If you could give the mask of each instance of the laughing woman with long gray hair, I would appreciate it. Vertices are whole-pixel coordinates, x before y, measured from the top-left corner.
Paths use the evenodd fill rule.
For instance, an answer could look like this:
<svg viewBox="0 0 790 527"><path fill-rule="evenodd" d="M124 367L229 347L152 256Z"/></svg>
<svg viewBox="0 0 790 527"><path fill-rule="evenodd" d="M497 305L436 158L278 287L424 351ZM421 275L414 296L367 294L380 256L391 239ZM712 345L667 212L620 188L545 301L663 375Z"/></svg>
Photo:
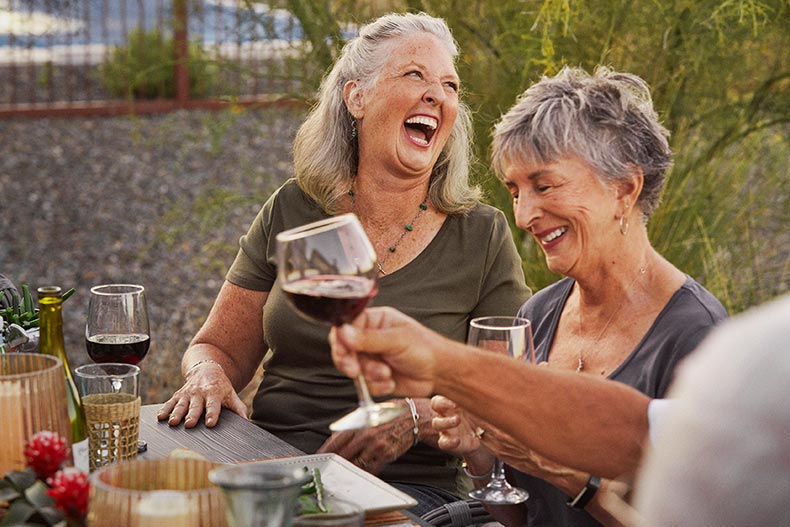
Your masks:
<svg viewBox="0 0 790 527"><path fill-rule="evenodd" d="M479 202L480 191L469 183L471 113L460 99L460 83L455 66L457 45L444 21L424 14L386 15L361 28L359 36L349 41L321 84L318 101L297 134L294 146L295 176L270 197L240 242L240 249L209 316L182 358L185 383L161 409L159 416L174 425L194 426L203 413L208 427L216 423L222 406L245 416L247 410L236 394L249 381L268 348L263 379L253 402L251 420L305 452L335 452L407 492L419 501L418 513L459 497L457 462L436 446L438 435L431 428L432 412L428 398L398 399L408 411L395 421L375 428L330 434L328 424L357 406L354 384L333 367L327 337L330 326L304 320L287 301L277 280L275 236L281 231L343 213L356 212L378 255L379 290L372 304L396 306L448 337L463 342L471 317L514 312L528 296L520 260L503 212Z"/></svg>

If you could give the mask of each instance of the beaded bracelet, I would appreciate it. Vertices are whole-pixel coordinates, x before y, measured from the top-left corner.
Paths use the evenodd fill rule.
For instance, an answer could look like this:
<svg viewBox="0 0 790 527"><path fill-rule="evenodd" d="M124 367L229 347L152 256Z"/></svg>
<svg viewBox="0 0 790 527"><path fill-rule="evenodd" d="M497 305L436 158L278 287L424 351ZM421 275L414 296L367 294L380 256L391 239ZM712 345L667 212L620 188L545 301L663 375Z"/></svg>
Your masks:
<svg viewBox="0 0 790 527"><path fill-rule="evenodd" d="M413 443L412 447L416 446L419 442L419 419L420 417L417 411L416 406L412 398L407 397L405 400L410 410L413 421Z"/></svg>
<svg viewBox="0 0 790 527"><path fill-rule="evenodd" d="M220 363L214 360L210 359L201 359L189 367L184 374L185 379L187 375L199 366L203 364L209 363L217 365L224 373L224 369Z"/></svg>

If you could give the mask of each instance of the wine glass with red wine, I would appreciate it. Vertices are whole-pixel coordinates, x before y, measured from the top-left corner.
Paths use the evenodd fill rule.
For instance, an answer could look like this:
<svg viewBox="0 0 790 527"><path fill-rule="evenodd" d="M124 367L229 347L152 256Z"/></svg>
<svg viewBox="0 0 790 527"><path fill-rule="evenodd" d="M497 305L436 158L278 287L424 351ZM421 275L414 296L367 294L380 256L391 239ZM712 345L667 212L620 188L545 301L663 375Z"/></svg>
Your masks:
<svg viewBox="0 0 790 527"><path fill-rule="evenodd" d="M278 275L283 291L296 310L309 319L338 326L351 321L359 315L377 292L377 259L376 254L357 217L349 213L326 219L282 232L277 235ZM360 374L355 380L359 401L359 408L329 425L332 431L350 430L379 425L390 421L407 410L401 405L389 402L375 403L370 396L364 377Z"/></svg>
<svg viewBox="0 0 790 527"><path fill-rule="evenodd" d="M122 363L136 365L146 356L150 343L150 333L144 287L140 285L120 284L98 285L91 288L86 329L86 347L89 355L95 363Z"/></svg>

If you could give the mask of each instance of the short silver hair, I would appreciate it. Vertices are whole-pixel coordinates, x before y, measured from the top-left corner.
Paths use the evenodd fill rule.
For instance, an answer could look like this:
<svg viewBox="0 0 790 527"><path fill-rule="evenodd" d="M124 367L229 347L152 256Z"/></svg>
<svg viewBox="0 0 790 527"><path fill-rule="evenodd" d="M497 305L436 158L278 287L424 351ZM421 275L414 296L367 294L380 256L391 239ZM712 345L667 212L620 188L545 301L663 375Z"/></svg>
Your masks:
<svg viewBox="0 0 790 527"><path fill-rule="evenodd" d="M555 77L544 77L525 91L514 105L494 127L492 149L492 168L501 177L509 164L537 162L548 163L570 156L577 156L586 161L604 183L614 183L628 178L635 167L641 168L644 177L643 188L637 202L646 222L658 205L667 170L672 164L672 153L668 143L669 131L661 125L653 106L649 85L637 75L617 72L607 67L598 67L592 76L582 69L565 66Z"/></svg>
<svg viewBox="0 0 790 527"><path fill-rule="evenodd" d="M352 117L343 100L343 87L350 80L356 80L366 87L375 81L388 57L391 41L418 33L429 33L441 40L454 61L458 55L458 46L444 20L422 13L410 14L387 14L362 27L358 36L348 42L343 48L338 59L322 81L319 91L318 101L297 133L294 145L294 163L296 178L301 188L330 214L339 212L339 201L350 188L358 166L358 142L352 135ZM477 204L481 196L481 190L469 183L469 169L472 157L471 148L472 127L471 110L459 100L459 113L448 140L433 169L428 197L437 209L447 214L467 212Z"/></svg>

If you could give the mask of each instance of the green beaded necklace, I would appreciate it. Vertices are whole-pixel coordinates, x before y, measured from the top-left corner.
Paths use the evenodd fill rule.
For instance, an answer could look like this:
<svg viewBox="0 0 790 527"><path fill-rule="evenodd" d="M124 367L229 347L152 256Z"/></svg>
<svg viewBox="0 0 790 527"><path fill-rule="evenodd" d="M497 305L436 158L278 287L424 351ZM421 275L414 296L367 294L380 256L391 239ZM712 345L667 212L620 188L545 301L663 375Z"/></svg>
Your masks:
<svg viewBox="0 0 790 527"><path fill-rule="evenodd" d="M388 247L388 251L384 258L378 260L377 262L378 272L382 275L386 275L383 265L388 259L392 253L395 253L398 247L406 235L414 230L414 224L421 214L428 209L427 200L428 202L428 195L426 195L425 199L421 202L417 211L413 218L404 227L403 231L392 245ZM355 193L352 187L348 192L348 196L350 197L352 206L352 212L357 214L356 210Z"/></svg>

